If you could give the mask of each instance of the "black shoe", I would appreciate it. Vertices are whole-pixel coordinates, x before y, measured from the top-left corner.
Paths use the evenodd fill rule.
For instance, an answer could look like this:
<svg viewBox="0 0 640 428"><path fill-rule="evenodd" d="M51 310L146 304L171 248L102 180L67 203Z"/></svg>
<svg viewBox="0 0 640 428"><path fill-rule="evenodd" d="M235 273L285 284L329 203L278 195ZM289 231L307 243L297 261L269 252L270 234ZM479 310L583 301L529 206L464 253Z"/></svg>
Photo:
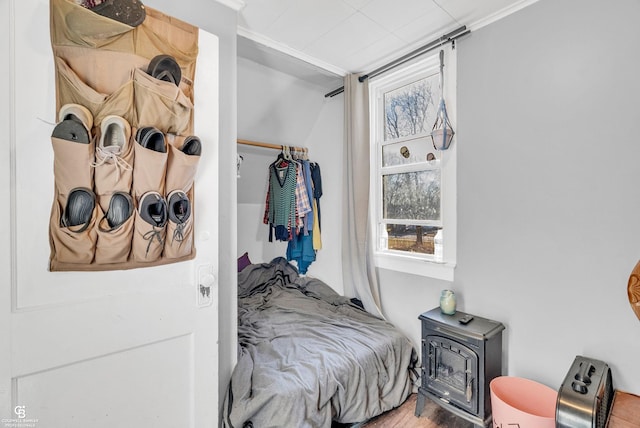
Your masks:
<svg viewBox="0 0 640 428"><path fill-rule="evenodd" d="M60 121L55 127L52 133L52 137L74 142L86 144L89 144L90 140L89 134L82 122L81 122L71 118Z"/></svg>
<svg viewBox="0 0 640 428"><path fill-rule="evenodd" d="M188 136L185 140L180 150L188 155L192 155L199 156L201 155L201 143L200 139L196 136Z"/></svg>
<svg viewBox="0 0 640 428"><path fill-rule="evenodd" d="M154 127L142 127L144 128L139 128L136 134L136 141L143 147L157 152L166 153L166 147L164 134L161 131Z"/></svg>
<svg viewBox="0 0 640 428"><path fill-rule="evenodd" d="M164 227L166 224L168 216L167 211L167 205L165 201L158 192L150 191L140 197L139 210L139 214L142 219L155 227Z"/></svg>
<svg viewBox="0 0 640 428"><path fill-rule="evenodd" d="M148 74L157 79L169 82L179 86L181 79L181 68L174 58L169 55L158 55L152 59L148 67L147 72Z"/></svg>
<svg viewBox="0 0 640 428"><path fill-rule="evenodd" d="M120 192L114 192L110 200L108 210L105 216L110 227L114 229L125 223L125 221L129 219L133 212L133 202L131 197L128 193Z"/></svg>
<svg viewBox="0 0 640 428"><path fill-rule="evenodd" d="M175 190L170 193L167 198L169 220L177 224L183 224L189 219L191 212L191 205L186 193L180 190Z"/></svg>
<svg viewBox="0 0 640 428"><path fill-rule="evenodd" d="M70 192L65 209L61 217L61 225L64 227L72 227L82 225L84 226L75 232L81 232L87 229L89 225L95 205L95 195L90 189L84 188L75 188Z"/></svg>
<svg viewBox="0 0 640 428"><path fill-rule="evenodd" d="M86 129L90 138L93 125L93 116L91 112L85 107L81 105L77 104L70 103L62 106L58 113L58 122L62 122L64 120L71 119L81 123Z"/></svg>
<svg viewBox="0 0 640 428"><path fill-rule="evenodd" d="M185 224L190 217L191 213L191 205L186 193L180 190L175 190L170 193L167 198L168 202L169 220L170 221L176 224L176 228L173 234L172 241L182 242L184 239L184 230Z"/></svg>

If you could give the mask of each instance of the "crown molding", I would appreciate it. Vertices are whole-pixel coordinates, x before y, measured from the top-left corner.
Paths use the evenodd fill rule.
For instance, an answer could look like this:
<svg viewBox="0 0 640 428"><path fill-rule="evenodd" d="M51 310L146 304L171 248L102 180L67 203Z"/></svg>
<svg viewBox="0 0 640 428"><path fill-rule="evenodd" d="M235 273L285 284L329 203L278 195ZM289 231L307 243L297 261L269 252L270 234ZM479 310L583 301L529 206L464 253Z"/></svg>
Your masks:
<svg viewBox="0 0 640 428"><path fill-rule="evenodd" d="M472 32L477 30L501 19L537 2L538 0L520 0L486 17L472 23L466 27Z"/></svg>
<svg viewBox="0 0 640 428"><path fill-rule="evenodd" d="M275 50L290 56L339 76L344 76L348 74L348 71L295 49L284 44L238 25L237 32L238 35Z"/></svg>

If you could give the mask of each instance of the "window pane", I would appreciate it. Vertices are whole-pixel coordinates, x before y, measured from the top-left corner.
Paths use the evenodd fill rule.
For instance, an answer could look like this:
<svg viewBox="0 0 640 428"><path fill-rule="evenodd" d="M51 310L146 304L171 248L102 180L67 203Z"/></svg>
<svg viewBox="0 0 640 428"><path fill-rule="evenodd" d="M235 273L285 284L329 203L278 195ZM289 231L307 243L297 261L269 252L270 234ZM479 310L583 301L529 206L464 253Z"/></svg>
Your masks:
<svg viewBox="0 0 640 428"><path fill-rule="evenodd" d="M384 145L382 148L382 161L383 167L403 165L424 162L428 161L428 155L432 154L435 159L439 158L439 153L433 148L433 144L431 138L417 138L419 139Z"/></svg>
<svg viewBox="0 0 640 428"><path fill-rule="evenodd" d="M434 238L438 230L436 227L408 225L386 224L387 239L386 249L392 250L413 252L417 253L434 255Z"/></svg>
<svg viewBox="0 0 640 428"><path fill-rule="evenodd" d="M435 118L436 104L439 99L439 77L438 74L419 80L384 94L385 128L385 141L397 138L414 135L431 131Z"/></svg>
<svg viewBox="0 0 640 428"><path fill-rule="evenodd" d="M432 170L383 175L383 218L388 219L429 220L440 220L440 202L441 198L440 169Z"/></svg>

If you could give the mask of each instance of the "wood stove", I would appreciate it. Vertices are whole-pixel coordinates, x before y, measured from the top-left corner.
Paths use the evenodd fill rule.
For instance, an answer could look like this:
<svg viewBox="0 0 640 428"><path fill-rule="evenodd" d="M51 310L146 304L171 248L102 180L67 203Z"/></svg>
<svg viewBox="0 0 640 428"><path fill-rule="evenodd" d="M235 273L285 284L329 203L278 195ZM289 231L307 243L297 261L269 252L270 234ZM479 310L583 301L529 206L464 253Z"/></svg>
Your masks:
<svg viewBox="0 0 640 428"><path fill-rule="evenodd" d="M501 323L459 311L452 315L445 315L438 307L420 315L422 326L422 363L421 380L415 414L420 417L427 397L447 410L479 426L487 427L491 422L491 412L489 384L492 379L502 374L502 332L505 328Z"/></svg>

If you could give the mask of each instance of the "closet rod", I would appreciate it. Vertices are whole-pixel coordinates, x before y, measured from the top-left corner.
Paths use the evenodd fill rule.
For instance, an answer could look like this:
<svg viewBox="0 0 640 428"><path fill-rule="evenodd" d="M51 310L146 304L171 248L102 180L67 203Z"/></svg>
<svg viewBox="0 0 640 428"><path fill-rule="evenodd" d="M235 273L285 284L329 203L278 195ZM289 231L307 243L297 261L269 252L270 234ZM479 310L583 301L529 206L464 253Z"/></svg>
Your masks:
<svg viewBox="0 0 640 428"><path fill-rule="evenodd" d="M466 26L462 26L458 28L407 54L382 66L375 70L359 77L359 81L362 82L368 78L372 78L386 72L417 57L427 53L450 42L455 42L455 40L470 33L470 30L467 30ZM344 92L344 86L343 86L325 94L325 98L332 97Z"/></svg>
<svg viewBox="0 0 640 428"><path fill-rule="evenodd" d="M267 143L253 141L241 139L237 139L237 143L239 144L252 146L266 148L279 150L283 150L285 146L283 145L279 145ZM301 147L291 146L287 146L290 150L302 152L308 149Z"/></svg>

